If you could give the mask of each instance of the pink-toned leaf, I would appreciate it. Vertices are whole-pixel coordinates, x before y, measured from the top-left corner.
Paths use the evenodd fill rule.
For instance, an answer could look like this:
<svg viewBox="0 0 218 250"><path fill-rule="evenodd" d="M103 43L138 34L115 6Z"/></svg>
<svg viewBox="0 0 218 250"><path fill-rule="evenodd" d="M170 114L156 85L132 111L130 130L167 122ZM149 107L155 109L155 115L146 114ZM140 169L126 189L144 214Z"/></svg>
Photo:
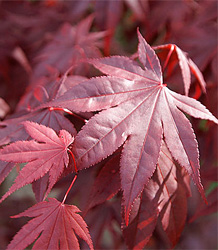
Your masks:
<svg viewBox="0 0 218 250"><path fill-rule="evenodd" d="M160 68L160 63L154 51L150 46L145 40L142 36L138 30L138 36L139 40L138 51L139 58L143 65L144 65L146 73L151 71L153 74L153 79L155 79L161 83L163 82L162 75L161 66Z"/></svg>
<svg viewBox="0 0 218 250"><path fill-rule="evenodd" d="M187 97L174 92L168 89L167 90L169 94L172 95L173 99L172 99L174 104L180 109L187 113L188 114L196 118L202 118L200 119L210 120L217 124L218 122L217 118L214 117L211 113L206 107L196 100L192 98Z"/></svg>
<svg viewBox="0 0 218 250"><path fill-rule="evenodd" d="M143 89L146 90L154 86L153 82L144 85L143 82L129 80L110 76L104 76L102 77L92 78L79 84L74 87L70 88L66 93L50 102L40 105L39 109L51 107L50 108L56 107L65 108L77 112L81 111L86 112L105 109L118 105L125 101L127 101L131 98L137 97Z"/></svg>
<svg viewBox="0 0 218 250"><path fill-rule="evenodd" d="M113 56L111 57L101 58L97 60L93 59L89 60L90 64L91 63L98 69L102 72L108 75L126 79L134 81L135 80L139 80L147 81L147 83L152 83L153 80L154 84L157 82L156 76L154 76L153 72L146 72L134 61L127 57L119 56Z"/></svg>
<svg viewBox="0 0 218 250"><path fill-rule="evenodd" d="M189 90L191 82L191 74L189 66L188 60L186 56L182 50L176 46L176 52L178 57L179 63L181 70L182 76L183 78L185 91L185 95L188 95Z"/></svg>
<svg viewBox="0 0 218 250"><path fill-rule="evenodd" d="M46 194L48 194L58 179L61 174L68 165L69 161L68 151L68 146L73 143L73 138L68 132L64 130L60 131L59 138L53 129L31 122L25 122L24 125L28 133L31 137L36 139L31 141L18 141L7 146L0 150L0 159L4 161L19 163L27 163L24 168L20 171L18 176L15 180L15 182L6 194L2 198L0 201L1 202L6 198L13 192L27 184L31 183L36 180L40 178L49 172L49 185Z"/></svg>
<svg viewBox="0 0 218 250"><path fill-rule="evenodd" d="M80 211L76 206L63 204L53 198L49 198L48 201L44 201L37 204L23 212L17 215L13 216L13 218L19 218L24 216L31 217L36 217L31 220L15 235L13 239L8 246L7 249L24 249L36 240L34 244L33 249L50 249L54 250L63 249L80 249L77 237L75 236L77 235L82 239L89 245L90 249L93 249L92 241L89 234L86 223L83 219L78 213Z"/></svg>
<svg viewBox="0 0 218 250"><path fill-rule="evenodd" d="M21 47L18 46L13 50L12 55L16 61L17 60L25 70L26 72L30 74L32 71L32 69L28 60L24 52Z"/></svg>
<svg viewBox="0 0 218 250"><path fill-rule="evenodd" d="M87 78L83 76L77 75L71 75L67 77L65 77L67 78L63 80L61 86L60 84L60 88L59 88L57 93L56 96L57 97L62 95L72 87L75 86L80 83L86 80L87 80Z"/></svg>
<svg viewBox="0 0 218 250"><path fill-rule="evenodd" d="M191 98L177 94L168 89L162 82L160 65L156 56L150 47L139 34L139 58L148 70L145 69L143 74L138 74L139 71L137 66L137 79L130 80L136 64L126 59L122 57L113 57L104 59L94 60L93 63L97 68L110 75L91 79L71 88L69 91L47 105L54 106L58 106L77 111L98 111L105 109L91 118L77 135L72 149L76 159L78 169L84 169L99 162L110 155L124 143L121 158L121 186L123 190L124 202L126 210L126 220L128 220L129 213L131 209L131 205L141 192L155 171L159 156L162 137L163 137L174 159L178 161L181 166L185 167L188 172L192 177L203 197L204 197L203 188L200 182L199 171L199 158L197 142L189 121L181 111L183 111L195 117L210 120L218 124L218 121L204 106L197 101ZM139 77L148 72L149 78L143 76ZM117 76L119 71L121 76ZM126 75L128 79L124 79ZM117 73L115 69L117 66Z"/></svg>
<svg viewBox="0 0 218 250"><path fill-rule="evenodd" d="M148 4L149 4L147 0L134 0L136 1L130 0L125 0L125 1L130 8L133 12L135 17L141 21L144 21L146 17L146 14L149 8Z"/></svg>
<svg viewBox="0 0 218 250"><path fill-rule="evenodd" d="M171 246L174 246L178 239L184 227L187 215L187 198L188 194L186 186L184 183L187 174L183 175L183 172L181 168L176 166L171 155L164 142L162 141L160 156L158 162L156 171L142 193L141 199L137 198L132 207L130 215L130 220L128 227L124 227L123 231L125 240L130 249L143 249L148 242L157 224L157 219L160 218L163 229L169 239ZM131 220L131 216L134 216L134 220ZM141 203L138 205L138 201Z"/></svg>

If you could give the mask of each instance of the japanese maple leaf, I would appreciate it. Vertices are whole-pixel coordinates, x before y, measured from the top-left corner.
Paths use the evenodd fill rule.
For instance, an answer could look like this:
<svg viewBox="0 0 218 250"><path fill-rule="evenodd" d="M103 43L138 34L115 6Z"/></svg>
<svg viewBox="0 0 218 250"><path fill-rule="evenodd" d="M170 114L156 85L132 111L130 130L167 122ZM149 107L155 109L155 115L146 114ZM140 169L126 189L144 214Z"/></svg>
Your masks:
<svg viewBox="0 0 218 250"><path fill-rule="evenodd" d="M60 29L49 44L43 48L36 59L38 63L35 68L33 74L36 78L48 74L48 68L52 67L58 70L59 73L63 73L73 64L78 61L82 58L98 57L101 55L99 47L101 47L101 43L100 39L105 36L105 32L89 32L91 25L93 21L93 16L91 15L79 23L75 26L72 26L68 23L64 23Z"/></svg>
<svg viewBox="0 0 218 250"><path fill-rule="evenodd" d="M120 188L119 164L120 156L119 154L118 154L108 161L101 170L95 180L90 192L90 198L89 196L87 203L85 211L84 209L84 214L93 207L102 203L110 199L114 196L116 195Z"/></svg>
<svg viewBox="0 0 218 250"><path fill-rule="evenodd" d="M88 121L77 135L73 147L73 152L75 156L78 168L83 169L95 164L113 153L119 147L124 144L120 163L121 165L121 182L127 215L128 215L132 204L136 198L141 192L155 171L159 156L162 137L163 137L174 159L182 166L183 166L192 177L203 197L204 194L199 175L199 155L197 142L190 123L187 118L181 111L197 118L208 119L218 124L218 121L201 103L191 98L176 93L172 91L164 84L160 65L159 61L153 50L139 33L139 38L138 55L143 68L133 61L126 57L115 56L108 58L96 59L91 61L94 66L109 76L93 78L78 85L72 88L55 100L45 105L52 107L58 107L67 108L73 111L102 111L95 115Z"/></svg>
<svg viewBox="0 0 218 250"><path fill-rule="evenodd" d="M31 183L36 180L42 177L49 172L49 183L48 188L46 194L48 194L57 180L64 170L64 168L69 164L68 147L73 143L73 138L70 133L65 130L61 130L58 137L53 129L44 126L39 124L27 121L24 125L29 135L36 140L26 141L18 141L7 146L0 150L0 160L9 162L22 163L27 163L19 173L14 183L6 194L2 198L0 201L1 202L6 198L13 192L27 184Z"/></svg>
<svg viewBox="0 0 218 250"><path fill-rule="evenodd" d="M54 250L63 249L80 249L77 237L75 236L77 235L82 239L89 245L90 249L93 249L92 241L89 234L86 223L83 219L78 213L80 211L76 206L64 204L60 202L53 198L49 198L48 201L44 201L37 204L23 212L19 214L11 217L15 218L19 218L23 216L31 217L35 217L30 221L15 235L13 239L8 246L7 249L25 249L29 245L36 240L32 249L50 249Z"/></svg>

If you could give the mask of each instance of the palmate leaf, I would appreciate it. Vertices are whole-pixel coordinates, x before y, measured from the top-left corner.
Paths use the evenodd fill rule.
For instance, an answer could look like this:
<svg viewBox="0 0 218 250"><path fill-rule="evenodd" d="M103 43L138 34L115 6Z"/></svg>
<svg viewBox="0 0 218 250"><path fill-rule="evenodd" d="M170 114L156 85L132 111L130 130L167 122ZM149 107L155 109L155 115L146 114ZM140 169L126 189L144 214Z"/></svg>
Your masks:
<svg viewBox="0 0 218 250"><path fill-rule="evenodd" d="M19 214L11 217L15 218L19 218L23 216L36 217L30 221L15 235L13 239L8 246L7 249L25 249L29 245L36 240L34 244L33 249L49 249L53 250L64 249L80 249L77 237L75 236L77 235L82 239L89 245L90 249L93 249L92 241L89 234L86 223L83 219L78 213L80 211L76 206L63 204L55 199L53 198L49 198L48 201L44 201L37 204L23 212Z"/></svg>
<svg viewBox="0 0 218 250"><path fill-rule="evenodd" d="M29 135L36 140L26 141L18 141L7 146L0 150L0 159L3 161L19 163L27 163L24 167L19 173L14 183L6 194L1 198L0 203L12 193L18 189L42 177L49 172L49 183L48 188L46 194L48 194L64 170L65 167L68 166L69 161L68 150L69 145L73 143L73 137L66 130L61 130L58 137L54 130L39 124L27 121L24 125Z"/></svg>
<svg viewBox="0 0 218 250"><path fill-rule="evenodd" d="M41 76L48 74L48 68L52 67L58 70L58 72L63 73L71 66L82 58L96 57L100 57L101 55L99 48L102 47L102 43L100 39L104 37L106 33L104 32L90 32L90 28L92 24L93 20L93 15L90 15L75 26L73 26L68 23L63 24L61 28L53 38L51 42L46 46L41 51L36 59L38 63L34 70L34 76L36 79Z"/></svg>
<svg viewBox="0 0 218 250"><path fill-rule="evenodd" d="M93 78L78 85L70 89L60 97L53 101L44 105L44 107L58 107L67 108L73 111L99 111L105 109L92 117L85 125L76 137L73 147L73 152L75 156L78 168L83 169L95 164L110 155L119 147L124 144L120 163L121 167L121 186L123 190L124 201L126 209L126 221L128 218L132 203L141 192L155 171L159 156L162 137L163 137L174 159L182 166L183 166L192 177L203 197L204 194L199 175L199 155L197 142L190 123L186 117L181 111L197 118L208 119L218 124L218 121L201 103L191 98L176 93L167 88L163 82L160 64L158 59L153 50L139 33L139 41L138 52L139 58L144 68L142 68L129 58L116 56L109 58L96 59L91 61L94 66L109 76Z"/></svg>

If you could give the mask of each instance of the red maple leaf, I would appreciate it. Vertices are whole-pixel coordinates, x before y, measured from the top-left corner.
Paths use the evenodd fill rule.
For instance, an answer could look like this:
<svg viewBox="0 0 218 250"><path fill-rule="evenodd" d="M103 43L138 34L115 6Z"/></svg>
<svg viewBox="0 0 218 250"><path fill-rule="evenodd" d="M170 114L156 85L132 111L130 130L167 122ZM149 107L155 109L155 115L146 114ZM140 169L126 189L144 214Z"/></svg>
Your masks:
<svg viewBox="0 0 218 250"><path fill-rule="evenodd" d="M187 189L190 185L184 184L188 175L183 173L183 169L179 168L175 164L169 151L164 142L162 144L160 155L158 162L156 171L149 182L146 186L140 198L135 201L132 208L130 216L130 223L128 227L124 227L123 233L127 244L131 249L142 249L148 242L153 233L154 229L161 224L157 224L157 219L160 218L163 233L165 232L169 240L171 247L175 246L184 227L187 215L187 200L188 194Z"/></svg>
<svg viewBox="0 0 218 250"><path fill-rule="evenodd" d="M174 247L178 240L184 228L187 216L187 199L190 195L189 177L187 173L180 167L176 165L165 143L162 143L160 156L158 161L156 174L153 179L153 185L154 187L156 184L156 188L162 191L160 195L159 200L159 207L161 224L172 247ZM147 191L149 194L149 191L155 188L151 186L149 190L149 187ZM162 190L161 189L161 185L163 186Z"/></svg>
<svg viewBox="0 0 218 250"><path fill-rule="evenodd" d="M65 130L61 130L58 137L54 130L39 124L26 121L24 125L29 135L36 140L26 141L18 141L7 146L0 150L0 159L3 161L19 163L27 163L19 173L14 183L6 194L1 198L0 203L12 193L18 189L42 177L49 172L49 183L48 188L46 194L48 194L64 170L64 168L68 166L69 160L68 151L68 147L73 143L73 137Z"/></svg>
<svg viewBox="0 0 218 250"><path fill-rule="evenodd" d="M159 213L157 203L157 199L148 194L148 192L143 191L141 199L141 203L139 205L138 213L134 219L130 224L129 226L123 229L123 232L126 243L129 247L131 249L143 249L143 248L148 242L153 233L154 229L155 229ZM150 194L152 194L152 192L150 189Z"/></svg>
<svg viewBox="0 0 218 250"><path fill-rule="evenodd" d="M120 155L118 154L108 161L103 167L96 178L90 193L90 195L87 201L86 209L84 210L84 214L93 207L102 203L110 199L117 194L117 193L120 189L119 165Z"/></svg>
<svg viewBox="0 0 218 250"><path fill-rule="evenodd" d="M46 105L57 107L67 108L73 111L94 111L106 109L92 117L89 121L77 135L73 146L73 150L77 163L79 169L86 168L100 161L112 153L125 142L122 152L121 163L121 184L125 201L126 213L127 219L132 204L155 171L159 156L162 137L163 137L174 159L182 166L183 166L192 177L203 197L204 194L199 175L199 155L197 142L190 123L181 110L188 114L197 118L208 119L218 124L218 121L201 103L189 97L178 94L170 90L163 82L161 68L158 59L153 50L139 33L139 44L138 51L139 59L143 66L142 68L135 62L126 57L115 56L110 58L105 58L92 60L93 65L109 76L100 77L91 79L71 88L68 92Z"/></svg>
<svg viewBox="0 0 218 250"><path fill-rule="evenodd" d="M78 213L80 211L76 206L64 204L60 202L53 198L49 198L48 201L44 201L37 204L23 212L19 214L11 217L15 218L19 218L23 216L36 217L30 221L15 235L13 239L8 246L7 249L25 249L29 245L36 240L34 244L33 249L50 249L54 250L63 249L80 249L77 237L75 236L77 235L82 239L89 245L90 249L93 249L92 241L89 234L86 223L83 219Z"/></svg>
<svg viewBox="0 0 218 250"><path fill-rule="evenodd" d="M101 47L101 43L100 39L105 36L105 32L89 32L91 25L93 21L93 14L79 23L75 26L72 26L68 23L64 23L53 39L47 46L45 46L36 58L36 60L38 63L34 69L33 75L37 78L43 76L47 75L49 72L49 68L57 69L58 73L63 73L71 66L77 62L82 58L98 57L102 55L100 52L99 47Z"/></svg>

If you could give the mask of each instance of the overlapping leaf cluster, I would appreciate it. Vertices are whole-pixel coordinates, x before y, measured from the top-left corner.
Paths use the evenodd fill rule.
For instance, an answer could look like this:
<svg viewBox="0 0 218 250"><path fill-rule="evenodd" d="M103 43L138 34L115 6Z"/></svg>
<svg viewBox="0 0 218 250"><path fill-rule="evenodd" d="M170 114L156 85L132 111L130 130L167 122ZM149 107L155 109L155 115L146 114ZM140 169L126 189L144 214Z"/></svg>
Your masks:
<svg viewBox="0 0 218 250"><path fill-rule="evenodd" d="M89 247L102 248L101 240L107 230L113 239L110 248L127 246L131 249L143 249L158 234L166 247L173 248L178 241L185 225L188 213L188 198L191 194L189 176L193 180L203 199L207 202L201 182L198 144L191 124L188 118L193 117L218 123L217 119L198 101L187 96L199 97L201 92L206 93L206 85L202 73L188 55L174 44L169 44L151 47L138 30L138 50L132 57L122 56L101 57L100 49L104 47L104 54L108 55L117 23L121 18L124 6L128 6L139 23L144 23L143 13L147 11L146 1L137 0L133 6L130 0L115 2L106 0L103 5L100 1L78 1L68 2L48 1L36 3L41 7L37 10L31 7L33 3L23 1L23 5L34 17L29 24L29 17L21 12L12 12L5 1L1 12L9 18L2 23L3 30L15 23L19 27L15 37L10 38L12 50L0 51L0 58L4 63L11 57L25 72L25 77L30 83L24 93L17 92L18 103L11 105L12 98L6 98L12 108L11 114L0 122L0 183L2 183L12 170L21 168L14 182L6 193L1 197L0 203L14 192L27 184L31 184L38 204L13 217L18 218L23 216L34 217L16 234L7 249L24 249L36 240L32 249L77 249ZM89 226L89 232L77 206L65 204L65 197L62 203L53 198L45 199L54 187L58 192L57 198L62 200L67 184L75 173L78 178L70 194L71 202L78 203ZM176 20L170 28L172 33L176 38L176 31L180 22L189 11L187 4L177 3L172 6L181 9L181 15L176 17L169 15L167 20ZM101 32L89 32L95 16L87 17L74 26L69 24L82 17L90 5L96 13L95 17L96 27L108 30ZM0 116L4 117L10 110L6 102L1 98ZM22 32L26 32L31 26L37 32L21 39ZM105 75L93 77L94 67ZM207 214L203 209L196 212L192 220L201 214ZM156 1L151 6L151 10L158 12ZM196 77L198 83L192 84L191 73ZM155 29L149 33L151 40L155 35ZM3 81L7 82L7 73L3 73ZM183 85L176 84L178 75ZM85 241L79 243L76 234ZM51 20L55 21L52 26L48 24ZM1 72L8 72L1 66ZM28 49L28 44L36 39ZM156 23L156 27L160 28L161 24ZM53 20L54 12L58 16ZM119 235L117 228L122 228ZM186 95L178 94L179 90ZM29 50L29 58L25 54ZM210 205L211 211L215 205Z"/></svg>

